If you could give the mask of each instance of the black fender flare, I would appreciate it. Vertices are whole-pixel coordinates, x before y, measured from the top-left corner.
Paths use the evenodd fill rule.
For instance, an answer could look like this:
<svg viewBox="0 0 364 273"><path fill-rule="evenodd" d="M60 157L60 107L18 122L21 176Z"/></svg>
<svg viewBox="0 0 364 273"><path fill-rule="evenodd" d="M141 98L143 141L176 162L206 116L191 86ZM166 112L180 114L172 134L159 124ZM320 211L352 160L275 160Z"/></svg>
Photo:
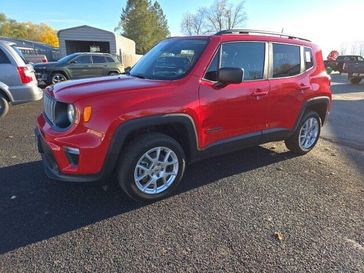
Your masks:
<svg viewBox="0 0 364 273"><path fill-rule="evenodd" d="M147 117L140 118L129 120L120 124L115 130L111 141L105 158L104 163L100 176L104 177L110 175L114 170L118 161L120 155L124 146L126 140L129 135L139 129L149 128L154 126L173 125L181 125L186 131L186 135L188 139L188 151L186 151L190 156L192 158L196 157L198 150L198 137L197 132L194 121L192 117L186 114L167 114L163 115L158 115Z"/></svg>
<svg viewBox="0 0 364 273"><path fill-rule="evenodd" d="M303 106L298 117L294 126L290 134L291 135L296 131L305 113L310 107L321 104L324 104L325 106L324 112L325 114L324 118L322 118L322 124L324 124L325 119L329 105L330 101L330 98L326 96L320 96L318 97L314 97L306 101Z"/></svg>

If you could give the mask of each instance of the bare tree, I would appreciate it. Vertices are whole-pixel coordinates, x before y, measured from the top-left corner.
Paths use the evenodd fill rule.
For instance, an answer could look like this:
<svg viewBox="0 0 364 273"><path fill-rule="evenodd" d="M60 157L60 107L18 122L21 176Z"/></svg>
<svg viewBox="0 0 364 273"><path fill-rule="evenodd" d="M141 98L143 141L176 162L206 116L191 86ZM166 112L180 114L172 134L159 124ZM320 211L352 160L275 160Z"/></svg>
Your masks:
<svg viewBox="0 0 364 273"><path fill-rule="evenodd" d="M343 42L342 42L340 46L340 55L345 55L347 51L347 44Z"/></svg>
<svg viewBox="0 0 364 273"><path fill-rule="evenodd" d="M183 32L188 35L199 35L204 34L204 28L205 22L204 15L204 11L201 7L195 14L190 13L186 13L183 18L181 25L182 32Z"/></svg>
<svg viewBox="0 0 364 273"><path fill-rule="evenodd" d="M211 30L216 32L220 31L224 29L230 29L238 27L243 25L247 19L246 13L244 7L245 2L243 0L235 5L231 3L227 0L216 0L212 6L206 10L206 15L209 26L208 26Z"/></svg>
<svg viewBox="0 0 364 273"><path fill-rule="evenodd" d="M247 18L244 6L245 2L241 1L234 5L228 0L215 0L214 4L209 7L202 7L195 13L187 13L184 17L181 26L182 32L188 35L192 35L209 33L216 32L220 31L224 29L230 29L245 25Z"/></svg>
<svg viewBox="0 0 364 273"><path fill-rule="evenodd" d="M360 41L359 46L359 54L360 56L364 56L364 41Z"/></svg>

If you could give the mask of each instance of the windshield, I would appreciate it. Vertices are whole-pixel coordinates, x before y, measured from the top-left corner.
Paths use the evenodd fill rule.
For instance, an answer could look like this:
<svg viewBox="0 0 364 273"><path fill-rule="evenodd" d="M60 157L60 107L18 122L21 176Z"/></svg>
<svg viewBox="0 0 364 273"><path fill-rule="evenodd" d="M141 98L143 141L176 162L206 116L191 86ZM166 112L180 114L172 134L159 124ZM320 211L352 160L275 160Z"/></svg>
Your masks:
<svg viewBox="0 0 364 273"><path fill-rule="evenodd" d="M130 74L132 76L141 78L163 80L172 80L179 79L188 74L195 64L208 43L208 39L168 39L161 42L152 49L131 69Z"/></svg>
<svg viewBox="0 0 364 273"><path fill-rule="evenodd" d="M68 62L74 58L74 57L78 55L75 53L72 54L68 55L58 60L59 63L64 63Z"/></svg>

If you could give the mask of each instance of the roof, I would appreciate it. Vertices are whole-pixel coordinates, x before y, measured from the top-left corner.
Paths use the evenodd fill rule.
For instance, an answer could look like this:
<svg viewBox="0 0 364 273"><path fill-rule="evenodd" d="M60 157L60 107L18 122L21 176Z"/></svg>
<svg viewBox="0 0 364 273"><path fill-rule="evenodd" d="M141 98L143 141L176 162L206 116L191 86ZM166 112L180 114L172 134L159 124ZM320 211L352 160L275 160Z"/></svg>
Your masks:
<svg viewBox="0 0 364 273"><path fill-rule="evenodd" d="M75 29L80 28L90 28L95 30L104 32L109 33L115 35L115 33L113 32L98 28L86 25L80 25L82 26L78 26L65 29L62 29L58 31L58 35L60 35L60 33L66 31Z"/></svg>

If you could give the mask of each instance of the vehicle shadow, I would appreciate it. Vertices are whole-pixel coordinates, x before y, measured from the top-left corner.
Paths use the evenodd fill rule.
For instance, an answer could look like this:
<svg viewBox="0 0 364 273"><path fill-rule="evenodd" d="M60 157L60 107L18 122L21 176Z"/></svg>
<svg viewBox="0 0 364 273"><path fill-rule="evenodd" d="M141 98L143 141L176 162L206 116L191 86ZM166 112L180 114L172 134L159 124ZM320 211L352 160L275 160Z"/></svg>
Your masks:
<svg viewBox="0 0 364 273"><path fill-rule="evenodd" d="M106 186L92 184L85 185L57 182L52 181L45 177L40 161L0 168L0 254L71 231L102 220L134 210L145 205L134 202L123 193L115 183L110 183ZM176 193L177 194L214 182L222 178L245 172L292 158L294 154L288 152L280 153L261 147L254 147L245 150L199 162L189 166L185 177Z"/></svg>

